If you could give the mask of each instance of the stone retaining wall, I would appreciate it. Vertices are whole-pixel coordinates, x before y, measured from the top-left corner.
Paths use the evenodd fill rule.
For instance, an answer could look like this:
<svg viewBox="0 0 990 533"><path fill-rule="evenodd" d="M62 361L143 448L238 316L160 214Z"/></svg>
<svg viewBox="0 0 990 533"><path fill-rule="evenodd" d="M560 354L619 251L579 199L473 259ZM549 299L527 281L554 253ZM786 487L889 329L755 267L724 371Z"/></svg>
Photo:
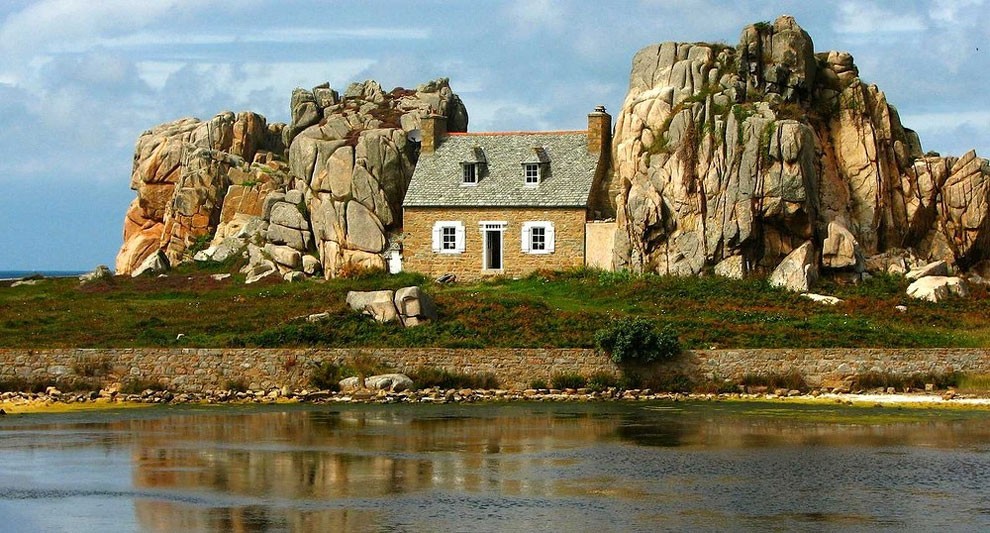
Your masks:
<svg viewBox="0 0 990 533"><path fill-rule="evenodd" d="M617 374L620 369L607 358L588 349L433 349L170 349L142 348L138 349L50 349L40 350L0 349L0 382L18 378L28 380L94 380L106 385L134 380L160 383L175 391L194 392L226 388L231 383L240 382L254 389L285 387L292 389L306 388L313 365L321 361L344 362L358 356L370 357L403 373L419 367L435 367L463 373L493 373L505 388L523 388L536 379L549 380L554 373L578 373L586 376L600 372ZM640 370L657 373L684 373L695 379L740 379L744 374L799 371L812 387L864 372L875 371L903 374L955 372L990 374L990 349L749 349L688 351L678 361Z"/></svg>

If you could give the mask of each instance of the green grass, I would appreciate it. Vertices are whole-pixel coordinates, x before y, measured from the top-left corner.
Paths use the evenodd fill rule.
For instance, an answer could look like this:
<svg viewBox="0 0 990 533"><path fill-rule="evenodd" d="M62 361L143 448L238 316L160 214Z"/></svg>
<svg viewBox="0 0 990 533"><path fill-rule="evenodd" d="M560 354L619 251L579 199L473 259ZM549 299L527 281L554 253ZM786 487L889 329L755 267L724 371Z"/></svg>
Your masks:
<svg viewBox="0 0 990 533"><path fill-rule="evenodd" d="M618 317L642 317L675 330L684 348L865 347L990 347L990 305L985 287L973 287L971 297L935 304L910 300L904 294L906 281L881 275L856 287L825 283L817 292L835 295L846 301L836 306L824 306L771 287L763 280L730 280L713 277L680 278L591 271L541 272L520 280L498 278L483 282L439 285L417 274L363 276L356 278L286 284L269 280L246 286L240 274L218 282L208 276L224 269L224 265L184 266L172 271L167 278L114 278L81 286L75 279L46 280L36 286L0 287L0 347L19 348L168 346L173 347L593 347L595 333ZM419 284L437 303L440 319L409 330L395 324L379 324L348 309L344 301L348 290L392 289ZM331 314L330 320L310 324L298 317L325 311ZM896 313L894 306L907 305L907 313Z"/></svg>

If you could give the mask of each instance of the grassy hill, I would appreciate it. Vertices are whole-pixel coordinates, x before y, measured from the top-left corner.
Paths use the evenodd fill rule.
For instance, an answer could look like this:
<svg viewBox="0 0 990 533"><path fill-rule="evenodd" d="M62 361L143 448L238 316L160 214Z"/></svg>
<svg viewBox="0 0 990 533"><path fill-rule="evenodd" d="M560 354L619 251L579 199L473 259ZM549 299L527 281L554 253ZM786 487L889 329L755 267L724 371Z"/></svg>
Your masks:
<svg viewBox="0 0 990 533"><path fill-rule="evenodd" d="M349 279L294 283L272 282L244 285L242 275L218 281L209 276L222 269L185 266L162 278L119 278L82 285L75 279L50 279L33 286L0 286L0 348L184 346L193 347L350 347L401 346L469 347L592 347L594 333L617 316L642 316L673 327L687 348L803 347L990 347L990 304L985 287L974 287L970 298L932 304L906 298L903 278L880 276L854 287L826 283L816 291L846 300L837 306L826 306L768 286L764 280L736 281L713 277L677 278L591 271L543 272L518 280L496 278L484 282L439 285L421 276L372 274ZM379 324L346 308L347 291L392 288L420 284L438 303L439 321L415 328ZM300 317L326 311L332 318L312 325ZM907 305L907 312L895 311L897 305Z"/></svg>

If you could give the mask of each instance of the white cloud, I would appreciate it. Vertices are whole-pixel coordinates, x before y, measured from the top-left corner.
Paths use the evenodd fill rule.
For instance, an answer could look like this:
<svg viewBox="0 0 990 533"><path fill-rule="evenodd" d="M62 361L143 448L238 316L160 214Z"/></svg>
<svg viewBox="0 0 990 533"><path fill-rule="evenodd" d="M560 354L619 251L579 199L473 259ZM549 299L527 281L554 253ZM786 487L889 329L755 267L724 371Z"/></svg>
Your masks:
<svg viewBox="0 0 990 533"><path fill-rule="evenodd" d="M898 10L896 11L885 9L875 4L858 0L844 2L839 6L837 19L834 25L834 32L841 34L855 34L872 35L888 33L920 32L926 30L926 23L922 17L914 13ZM898 3L899 8L907 8L906 4Z"/></svg>
<svg viewBox="0 0 990 533"><path fill-rule="evenodd" d="M990 110L970 110L968 111L934 112L924 113L913 113L902 116L902 123L907 127L917 130L922 129L936 133L941 133L954 130L963 125L967 125L977 127L990 133Z"/></svg>
<svg viewBox="0 0 990 533"><path fill-rule="evenodd" d="M564 29L569 18L565 3L552 0L512 0L503 11L503 17L507 19L515 34L521 37L529 37L545 32L557 33Z"/></svg>
<svg viewBox="0 0 990 533"><path fill-rule="evenodd" d="M54 43L48 51L54 53L76 53L98 48L136 48L154 46L206 46L228 44L269 43L289 43L308 44L339 40L359 40L363 39L384 40L421 40L430 38L430 30L420 28L392 28L368 27L366 28L283 28L256 30L246 33L241 29L233 28L225 32L183 32L181 28L164 31L144 31L109 37L93 36L87 39L79 39L68 42Z"/></svg>
<svg viewBox="0 0 990 533"><path fill-rule="evenodd" d="M186 63L178 61L139 61L136 65L139 77L150 87L155 90L160 90L165 84L170 76L180 70Z"/></svg>
<svg viewBox="0 0 990 533"><path fill-rule="evenodd" d="M987 22L983 17L973 17L974 10L984 5L984 0L934 0L929 10L929 17L933 20L937 21L941 23L954 25L959 24L970 26Z"/></svg>

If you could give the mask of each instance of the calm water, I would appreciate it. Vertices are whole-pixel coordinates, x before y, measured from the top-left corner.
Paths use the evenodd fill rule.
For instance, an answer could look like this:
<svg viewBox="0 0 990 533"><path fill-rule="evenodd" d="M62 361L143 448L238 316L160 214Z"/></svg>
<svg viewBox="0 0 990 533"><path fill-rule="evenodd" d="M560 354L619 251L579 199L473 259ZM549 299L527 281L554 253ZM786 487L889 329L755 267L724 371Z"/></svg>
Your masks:
<svg viewBox="0 0 990 533"><path fill-rule="evenodd" d="M976 531L990 528L990 413L740 404L603 404L305 407L301 406L161 408L68 415L9 416L0 420L0 531L574 531L743 530L854 531L859 530Z"/></svg>

